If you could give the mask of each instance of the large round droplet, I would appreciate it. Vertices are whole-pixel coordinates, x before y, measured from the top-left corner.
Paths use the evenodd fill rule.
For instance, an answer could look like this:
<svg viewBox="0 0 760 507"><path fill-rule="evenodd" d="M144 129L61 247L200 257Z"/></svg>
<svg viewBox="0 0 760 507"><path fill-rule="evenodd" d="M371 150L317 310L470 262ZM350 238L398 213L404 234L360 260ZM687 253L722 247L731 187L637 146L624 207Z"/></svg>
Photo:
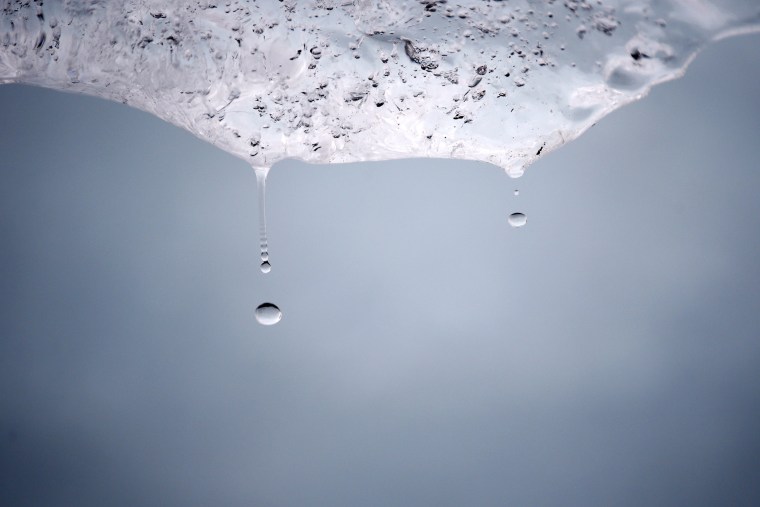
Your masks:
<svg viewBox="0 0 760 507"><path fill-rule="evenodd" d="M271 270L271 265L269 262L265 261L261 263L260 268L263 273L269 273Z"/></svg>
<svg viewBox="0 0 760 507"><path fill-rule="evenodd" d="M509 224L513 227L521 227L525 225L527 221L527 218L525 214L518 212L511 214L508 219Z"/></svg>
<svg viewBox="0 0 760 507"><path fill-rule="evenodd" d="M260 324L269 326L278 323L282 317L282 313L278 307L271 303L263 303L257 307L255 313L255 317Z"/></svg>

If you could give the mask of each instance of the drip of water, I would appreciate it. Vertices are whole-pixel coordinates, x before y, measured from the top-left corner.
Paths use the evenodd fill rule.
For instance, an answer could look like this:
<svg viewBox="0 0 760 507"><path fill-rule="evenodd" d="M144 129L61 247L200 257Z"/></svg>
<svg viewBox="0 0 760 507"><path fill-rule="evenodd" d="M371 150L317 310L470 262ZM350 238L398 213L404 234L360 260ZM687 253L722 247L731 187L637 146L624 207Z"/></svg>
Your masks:
<svg viewBox="0 0 760 507"><path fill-rule="evenodd" d="M263 273L268 273L272 270L269 260L266 217L266 180L269 169L268 167L254 167L256 176L258 194L259 214L260 256L261 260L260 268ZM266 326L270 326L278 323L282 317L282 313L278 307L271 303L263 303L255 309L255 317L259 323Z"/></svg>
<svg viewBox="0 0 760 507"><path fill-rule="evenodd" d="M515 196L519 196L520 193L519 189L515 189L514 192L513 192Z"/></svg>
<svg viewBox="0 0 760 507"><path fill-rule="evenodd" d="M266 218L266 204L265 200L266 188L266 179L269 171L269 167L256 167L254 169L256 174L258 194L259 216L260 255L262 263L261 270L264 274L271 271L271 265L269 261Z"/></svg>
<svg viewBox="0 0 760 507"><path fill-rule="evenodd" d="M527 221L527 218L525 214L518 212L511 214L508 219L509 224L513 227L517 228L525 225Z"/></svg>
<svg viewBox="0 0 760 507"><path fill-rule="evenodd" d="M256 320L262 325L269 326L276 324L282 319L282 312L277 306L271 303L263 303L256 308L255 313Z"/></svg>

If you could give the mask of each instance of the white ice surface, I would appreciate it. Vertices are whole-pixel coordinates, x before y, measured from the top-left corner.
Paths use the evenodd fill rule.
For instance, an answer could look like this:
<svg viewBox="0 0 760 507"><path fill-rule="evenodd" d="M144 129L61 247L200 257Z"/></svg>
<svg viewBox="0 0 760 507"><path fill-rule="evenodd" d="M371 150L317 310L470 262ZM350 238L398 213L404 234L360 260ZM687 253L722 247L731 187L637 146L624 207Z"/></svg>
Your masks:
<svg viewBox="0 0 760 507"><path fill-rule="evenodd" d="M503 0L261 0L209 1L187 0L3 0L0 5L0 83L18 82L95 95L144 109L248 161L253 167L267 167L289 156L318 163L392 159L406 157L448 157L489 161L518 176L529 162L577 136L611 111L644 95L652 85L679 76L699 49L710 40L760 27L760 3L756 0Z"/></svg>

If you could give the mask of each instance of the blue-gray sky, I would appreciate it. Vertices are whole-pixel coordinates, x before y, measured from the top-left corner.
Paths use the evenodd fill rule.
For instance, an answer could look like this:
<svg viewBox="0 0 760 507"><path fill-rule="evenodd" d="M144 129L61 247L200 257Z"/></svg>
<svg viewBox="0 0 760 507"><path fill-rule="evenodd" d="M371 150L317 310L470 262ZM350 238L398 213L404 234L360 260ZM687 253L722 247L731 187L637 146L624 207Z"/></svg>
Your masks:
<svg viewBox="0 0 760 507"><path fill-rule="evenodd" d="M645 100L612 114L576 141L539 161L518 181L485 164L445 160L418 160L319 167L285 161L270 172L268 202L272 273L258 272L255 176L244 163L144 113L96 99L19 86L0 86L0 455L0 498L9 506L200 505L260 506L757 505L760 501L760 241L760 154L759 35L723 41L700 54L684 79L657 87ZM283 308L284 321L267 329L256 323L252 310L265 300ZM512 230L505 219L513 210L527 213L527 227Z"/></svg>

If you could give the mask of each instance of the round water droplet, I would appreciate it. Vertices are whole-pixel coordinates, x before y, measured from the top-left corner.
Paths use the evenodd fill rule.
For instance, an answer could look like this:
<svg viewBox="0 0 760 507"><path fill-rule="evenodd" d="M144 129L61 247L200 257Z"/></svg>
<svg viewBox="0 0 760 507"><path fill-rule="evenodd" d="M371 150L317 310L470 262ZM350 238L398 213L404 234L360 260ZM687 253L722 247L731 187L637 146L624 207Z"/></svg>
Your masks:
<svg viewBox="0 0 760 507"><path fill-rule="evenodd" d="M268 261L269 257L269 256L268 252L264 251L265 252L261 252L261 260L264 261Z"/></svg>
<svg viewBox="0 0 760 507"><path fill-rule="evenodd" d="M525 225L527 221L526 215L522 213L517 212L511 214L508 219L509 224L513 227L521 227Z"/></svg>
<svg viewBox="0 0 760 507"><path fill-rule="evenodd" d="M271 265L269 262L265 261L261 263L260 268L263 273L269 273L271 270Z"/></svg>
<svg viewBox="0 0 760 507"><path fill-rule="evenodd" d="M282 318L282 313L278 307L271 303L263 303L257 307L255 311L255 317L260 324L268 326L278 323Z"/></svg>
<svg viewBox="0 0 760 507"><path fill-rule="evenodd" d="M519 189L515 189L514 191L514 195L517 196L521 193L520 192Z"/></svg>

